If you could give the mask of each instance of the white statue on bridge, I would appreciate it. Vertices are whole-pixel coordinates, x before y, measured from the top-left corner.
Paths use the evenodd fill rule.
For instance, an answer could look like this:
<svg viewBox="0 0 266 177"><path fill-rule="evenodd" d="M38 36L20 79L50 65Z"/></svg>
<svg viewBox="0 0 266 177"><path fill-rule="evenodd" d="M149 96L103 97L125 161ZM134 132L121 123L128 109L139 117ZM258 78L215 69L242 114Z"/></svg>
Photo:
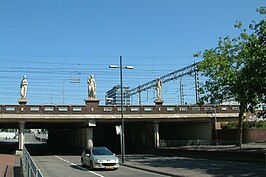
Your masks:
<svg viewBox="0 0 266 177"><path fill-rule="evenodd" d="M28 81L26 79L26 75L23 75L23 76L20 86L20 99L24 99L25 100L26 99L27 89Z"/></svg>
<svg viewBox="0 0 266 177"><path fill-rule="evenodd" d="M87 82L88 84L88 97L91 101L91 99L96 99L96 83L94 79L94 76L91 74Z"/></svg>
<svg viewBox="0 0 266 177"><path fill-rule="evenodd" d="M158 79L156 83L156 88L155 86L156 92L156 101L162 101L162 80Z"/></svg>

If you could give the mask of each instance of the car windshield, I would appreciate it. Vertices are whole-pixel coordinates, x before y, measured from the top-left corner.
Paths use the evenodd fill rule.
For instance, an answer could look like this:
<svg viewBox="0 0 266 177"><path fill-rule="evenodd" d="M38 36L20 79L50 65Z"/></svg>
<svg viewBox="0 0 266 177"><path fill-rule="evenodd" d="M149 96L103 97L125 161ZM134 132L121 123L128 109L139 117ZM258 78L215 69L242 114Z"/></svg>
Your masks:
<svg viewBox="0 0 266 177"><path fill-rule="evenodd" d="M113 155L113 154L109 149L102 147L94 147L96 148L92 148L92 154L95 155Z"/></svg>

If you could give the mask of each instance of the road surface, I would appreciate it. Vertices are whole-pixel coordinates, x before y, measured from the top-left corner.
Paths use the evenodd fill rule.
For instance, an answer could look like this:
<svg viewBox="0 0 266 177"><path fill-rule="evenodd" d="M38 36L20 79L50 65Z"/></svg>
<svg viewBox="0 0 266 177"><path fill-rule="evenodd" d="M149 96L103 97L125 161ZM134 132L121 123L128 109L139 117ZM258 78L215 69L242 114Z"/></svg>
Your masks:
<svg viewBox="0 0 266 177"><path fill-rule="evenodd" d="M132 168L122 166L117 170L97 170L91 171L87 168L86 167L82 167L80 161L80 156L75 156L50 155L46 156L33 156L33 159L36 164L40 169L44 177L110 177L114 176L119 177L134 177L138 176L143 177L166 177L163 175L161 175Z"/></svg>
<svg viewBox="0 0 266 177"><path fill-rule="evenodd" d="M27 148L32 155L32 158L40 169L44 177L80 177L85 176L98 177L110 177L114 176L119 177L119 176L128 177L156 177L170 176L194 176L201 177L224 176L249 176L264 177L266 173L266 169L263 164L259 164L246 162L229 161L210 159L188 157L170 156L147 155L143 154L127 155L127 160L126 165L130 166L120 166L119 170L113 171L100 170L96 171L91 171L87 168L82 167L80 161L80 152L76 152L69 150L64 151L59 148L50 148L45 144L39 144L35 142L34 144L26 144ZM139 170L135 167L143 167L144 170ZM153 173L156 171L160 173ZM154 172L147 172L152 171Z"/></svg>

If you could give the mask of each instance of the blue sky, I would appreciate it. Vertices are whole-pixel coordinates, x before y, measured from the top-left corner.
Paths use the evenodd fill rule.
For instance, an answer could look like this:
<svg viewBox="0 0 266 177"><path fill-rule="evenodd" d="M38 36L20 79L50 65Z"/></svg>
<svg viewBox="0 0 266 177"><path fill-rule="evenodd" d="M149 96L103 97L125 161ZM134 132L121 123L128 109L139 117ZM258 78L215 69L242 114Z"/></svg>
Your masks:
<svg viewBox="0 0 266 177"><path fill-rule="evenodd" d="M204 49L215 47L220 36L234 36L239 33L233 26L236 20L241 20L246 28L253 19L258 21L260 17L255 9L266 4L264 0L22 0L1 0L0 5L0 59L1 63L0 70L0 104L16 104L19 97L19 86L22 75L26 74L29 82L28 91L28 104L84 104L84 100L87 96L87 78L90 74L94 74L97 84L97 96L103 105L105 92L119 83L119 71L107 69L109 64L119 64L119 55L123 56L124 65L133 65L136 69L124 72L124 83L132 88L190 64L199 59L192 58L193 54ZM179 81L174 81L163 86L163 96L166 104L178 104ZM189 76L183 79L185 87L185 102L194 103L193 78ZM154 89L147 93L143 93L143 104L152 104L154 100ZM79 83L73 83L68 79L73 77L81 79Z"/></svg>

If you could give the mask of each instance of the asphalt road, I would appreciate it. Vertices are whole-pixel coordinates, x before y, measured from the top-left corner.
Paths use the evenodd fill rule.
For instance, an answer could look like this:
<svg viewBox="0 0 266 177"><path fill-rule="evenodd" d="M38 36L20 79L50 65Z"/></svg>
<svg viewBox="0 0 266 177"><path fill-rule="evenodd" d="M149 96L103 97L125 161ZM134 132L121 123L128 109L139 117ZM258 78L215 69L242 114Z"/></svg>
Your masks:
<svg viewBox="0 0 266 177"><path fill-rule="evenodd" d="M58 148L49 148L46 144L38 143L28 135L26 139L28 139L27 142L33 141L34 143L25 145L31 154L33 159L45 177L70 177L95 176L104 177L102 176L110 177L114 176L119 177L119 176L128 177L148 177L165 176L161 174L170 174L167 176L185 176L210 177L214 176L225 177L230 177L239 176L244 177L249 176L264 177L266 173L266 169L263 164L259 164L247 162L230 161L210 159L188 157L172 156L161 156L149 154L137 154L127 155L127 163L119 168L118 170L114 171L99 170L97 171L91 171L87 168L82 167L80 161L80 152L75 152L67 149L64 151ZM144 170L138 169L141 166ZM158 172L160 173L153 173Z"/></svg>
<svg viewBox="0 0 266 177"><path fill-rule="evenodd" d="M32 134L26 134L25 136L26 142L26 146L33 160L37 166L40 170L44 177L86 177L110 177L114 176L119 177L119 176L124 177L134 177L138 176L143 177L164 177L166 176L155 173L128 167L124 166L120 166L118 170L96 170L90 171L89 168L82 167L80 160L80 152L74 152L70 150L61 151L61 149L57 148L50 148L44 143L39 142L35 140Z"/></svg>
<svg viewBox="0 0 266 177"><path fill-rule="evenodd" d="M40 169L44 177L50 177L86 177L110 177L114 176L119 177L119 176L128 177L134 177L138 176L145 177L163 177L163 175L161 175L132 168L121 166L118 170L112 171L114 170L97 170L91 171L87 168L82 167L80 161L80 156L64 156L51 155L47 156L33 156L33 159L36 164Z"/></svg>
<svg viewBox="0 0 266 177"><path fill-rule="evenodd" d="M136 165L136 168L141 167L145 167L145 170L157 171L161 173L170 174L171 176L200 177L251 177L266 177L266 167L262 164L247 162L224 160L211 159L187 157L175 156L163 156L148 154L133 154L127 156L127 161L131 167Z"/></svg>

